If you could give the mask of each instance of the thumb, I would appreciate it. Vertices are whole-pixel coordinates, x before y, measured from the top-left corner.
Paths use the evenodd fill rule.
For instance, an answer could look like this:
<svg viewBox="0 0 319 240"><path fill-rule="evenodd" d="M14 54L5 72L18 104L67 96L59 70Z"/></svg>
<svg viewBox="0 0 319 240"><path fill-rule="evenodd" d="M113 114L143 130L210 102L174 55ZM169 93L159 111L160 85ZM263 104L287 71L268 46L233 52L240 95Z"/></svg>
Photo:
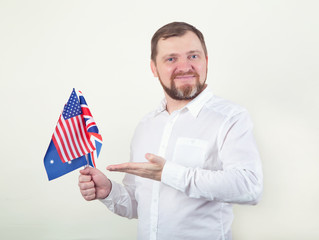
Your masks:
<svg viewBox="0 0 319 240"><path fill-rule="evenodd" d="M84 168L86 169L80 170L80 174L85 175L92 175L92 170L91 169L93 168L89 167Z"/></svg>
<svg viewBox="0 0 319 240"><path fill-rule="evenodd" d="M161 157L154 154L148 153L145 155L145 157L149 162L154 163L160 163L164 161L165 160Z"/></svg>

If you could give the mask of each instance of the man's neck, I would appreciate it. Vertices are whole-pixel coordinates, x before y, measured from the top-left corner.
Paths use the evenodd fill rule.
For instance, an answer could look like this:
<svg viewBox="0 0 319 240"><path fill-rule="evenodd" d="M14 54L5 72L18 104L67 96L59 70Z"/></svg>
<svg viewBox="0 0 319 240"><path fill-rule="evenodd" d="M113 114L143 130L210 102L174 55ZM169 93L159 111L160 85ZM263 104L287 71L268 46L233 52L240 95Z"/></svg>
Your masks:
<svg viewBox="0 0 319 240"><path fill-rule="evenodd" d="M189 100L176 100L172 98L164 91L165 97L167 102L166 109L169 114L170 114L175 111L180 109L187 105L193 99ZM207 85L206 83L205 85L201 91L200 93L204 91L206 89Z"/></svg>
<svg viewBox="0 0 319 240"><path fill-rule="evenodd" d="M169 114L170 114L175 111L180 109L187 105L191 100L177 100L173 99L170 97L165 93L165 97L167 102L166 109Z"/></svg>

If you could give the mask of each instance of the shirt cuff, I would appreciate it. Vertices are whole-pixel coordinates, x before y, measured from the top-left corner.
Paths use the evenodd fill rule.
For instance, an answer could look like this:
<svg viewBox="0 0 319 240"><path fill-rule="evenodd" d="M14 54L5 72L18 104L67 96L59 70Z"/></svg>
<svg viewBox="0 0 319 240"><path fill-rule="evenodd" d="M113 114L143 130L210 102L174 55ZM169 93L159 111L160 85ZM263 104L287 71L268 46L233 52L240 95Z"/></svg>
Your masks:
<svg viewBox="0 0 319 240"><path fill-rule="evenodd" d="M163 169L161 178L161 182L178 190L183 191L185 190L185 177L187 173L188 169L185 167L169 161L166 161L166 162Z"/></svg>
<svg viewBox="0 0 319 240"><path fill-rule="evenodd" d="M115 193L119 192L120 185L119 184L115 182L110 179L109 180L111 181L112 187L110 192L108 196L104 199L99 199L99 201L103 203L105 205L112 210L114 207L114 202L117 197L117 194Z"/></svg>

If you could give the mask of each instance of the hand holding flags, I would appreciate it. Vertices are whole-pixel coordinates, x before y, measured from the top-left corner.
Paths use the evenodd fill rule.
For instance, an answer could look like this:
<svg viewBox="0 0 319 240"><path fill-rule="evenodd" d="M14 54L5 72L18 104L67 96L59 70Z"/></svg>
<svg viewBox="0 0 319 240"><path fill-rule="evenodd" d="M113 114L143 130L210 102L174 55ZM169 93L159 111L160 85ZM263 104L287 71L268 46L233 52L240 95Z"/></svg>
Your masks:
<svg viewBox="0 0 319 240"><path fill-rule="evenodd" d="M81 92L76 93L74 88L71 95L60 116L44 159L44 164L49 180L52 180L70 172L82 166L89 165L95 168L95 161L99 155L102 145L102 139L95 122L84 98Z"/></svg>

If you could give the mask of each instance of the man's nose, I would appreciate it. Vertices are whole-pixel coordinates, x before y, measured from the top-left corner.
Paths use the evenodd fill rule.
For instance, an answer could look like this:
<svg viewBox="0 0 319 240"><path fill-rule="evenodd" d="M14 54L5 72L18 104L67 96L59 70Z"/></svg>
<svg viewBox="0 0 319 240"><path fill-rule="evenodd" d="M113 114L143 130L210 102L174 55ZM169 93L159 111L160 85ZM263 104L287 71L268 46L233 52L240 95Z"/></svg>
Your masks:
<svg viewBox="0 0 319 240"><path fill-rule="evenodd" d="M176 71L179 72L187 72L192 69L192 66L189 60L190 59L183 59L179 60L176 67Z"/></svg>

